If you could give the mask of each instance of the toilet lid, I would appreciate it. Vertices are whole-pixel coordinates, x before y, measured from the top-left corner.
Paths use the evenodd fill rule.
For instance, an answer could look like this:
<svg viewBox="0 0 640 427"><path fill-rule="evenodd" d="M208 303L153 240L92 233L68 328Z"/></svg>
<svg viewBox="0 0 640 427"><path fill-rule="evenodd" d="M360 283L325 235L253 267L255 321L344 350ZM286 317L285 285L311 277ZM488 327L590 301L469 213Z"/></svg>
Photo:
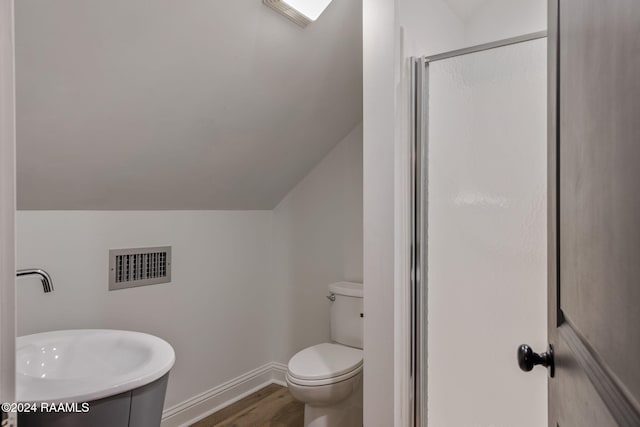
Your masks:
<svg viewBox="0 0 640 427"><path fill-rule="evenodd" d="M288 366L288 370L290 375L297 378L307 380L320 380L339 376L354 370L362 366L363 360L363 350L332 343L322 343L305 349L294 355L290 360Z"/></svg>

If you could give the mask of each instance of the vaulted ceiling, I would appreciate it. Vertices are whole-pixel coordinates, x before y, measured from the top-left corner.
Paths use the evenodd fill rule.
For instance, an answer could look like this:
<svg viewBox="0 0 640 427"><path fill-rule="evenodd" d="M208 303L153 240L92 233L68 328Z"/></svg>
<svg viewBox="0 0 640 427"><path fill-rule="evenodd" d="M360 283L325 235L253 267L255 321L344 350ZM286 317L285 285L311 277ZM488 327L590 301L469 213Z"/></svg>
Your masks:
<svg viewBox="0 0 640 427"><path fill-rule="evenodd" d="M302 29L255 0L54 0L21 0L16 2L17 152L18 209L270 209L342 138L362 120L362 21L360 0L334 0L317 21Z"/></svg>

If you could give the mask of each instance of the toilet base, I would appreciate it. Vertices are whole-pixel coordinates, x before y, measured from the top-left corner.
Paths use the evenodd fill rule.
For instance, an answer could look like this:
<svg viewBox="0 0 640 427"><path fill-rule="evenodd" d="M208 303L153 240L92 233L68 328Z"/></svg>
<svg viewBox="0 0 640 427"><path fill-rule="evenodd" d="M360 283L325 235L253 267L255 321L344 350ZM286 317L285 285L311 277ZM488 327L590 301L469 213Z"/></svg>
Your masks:
<svg viewBox="0 0 640 427"><path fill-rule="evenodd" d="M304 427L363 427L363 392L362 381L359 381L357 388L347 399L329 406L314 407L305 403L304 414Z"/></svg>

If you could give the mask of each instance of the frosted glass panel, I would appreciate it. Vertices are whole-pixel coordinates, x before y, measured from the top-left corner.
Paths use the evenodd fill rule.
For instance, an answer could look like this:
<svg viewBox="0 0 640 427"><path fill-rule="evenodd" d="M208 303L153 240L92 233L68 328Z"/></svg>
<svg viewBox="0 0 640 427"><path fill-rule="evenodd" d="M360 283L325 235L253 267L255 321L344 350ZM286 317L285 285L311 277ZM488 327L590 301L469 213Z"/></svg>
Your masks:
<svg viewBox="0 0 640 427"><path fill-rule="evenodd" d="M434 62L429 65L428 170L428 348L427 352L428 420L430 427L539 427L547 424L546 370L539 368L525 375L516 364L516 347L527 342L538 350L546 346L546 39L540 39Z"/></svg>

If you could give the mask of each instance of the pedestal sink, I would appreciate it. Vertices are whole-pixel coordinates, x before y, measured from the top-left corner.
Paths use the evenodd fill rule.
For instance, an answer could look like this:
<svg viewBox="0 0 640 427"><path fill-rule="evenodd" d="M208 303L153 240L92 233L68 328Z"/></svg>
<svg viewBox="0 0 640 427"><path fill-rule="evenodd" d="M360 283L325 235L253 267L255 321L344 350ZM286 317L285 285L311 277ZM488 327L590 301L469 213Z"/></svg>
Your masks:
<svg viewBox="0 0 640 427"><path fill-rule="evenodd" d="M17 351L16 367L17 373L16 393L18 402L41 403L80 403L89 402L88 412L66 413L45 413L41 411L19 414L19 426L47 426L56 427L81 425L143 427L159 425L169 371L175 362L175 350L165 341L152 335L136 332L112 330L66 330L42 333L18 337L16 345ZM73 417L82 417L80 421L72 421Z"/></svg>

